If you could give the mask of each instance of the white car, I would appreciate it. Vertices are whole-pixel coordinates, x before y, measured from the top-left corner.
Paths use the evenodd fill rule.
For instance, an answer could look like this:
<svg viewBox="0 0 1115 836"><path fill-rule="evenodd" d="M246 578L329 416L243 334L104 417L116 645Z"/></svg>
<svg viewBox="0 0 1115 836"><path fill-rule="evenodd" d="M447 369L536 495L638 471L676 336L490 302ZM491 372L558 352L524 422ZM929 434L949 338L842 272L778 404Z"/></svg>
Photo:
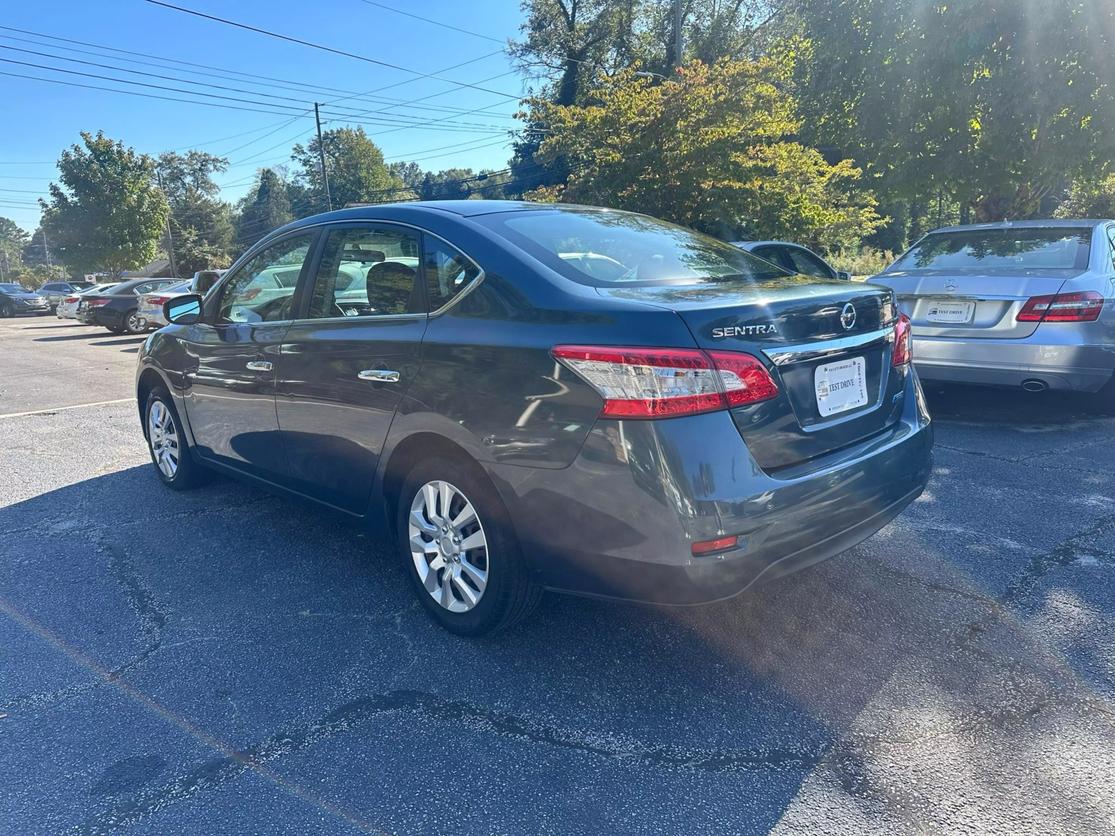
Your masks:
<svg viewBox="0 0 1115 836"><path fill-rule="evenodd" d="M168 324L163 314L163 305L171 298L193 292L191 281L184 281L162 287L150 292L138 294L137 316L144 321L149 328L160 328Z"/></svg>
<svg viewBox="0 0 1115 836"><path fill-rule="evenodd" d="M56 309L56 316L60 319L77 319L77 309L82 296L89 294L94 294L104 292L116 286L117 283L107 283L91 286L62 298Z"/></svg>

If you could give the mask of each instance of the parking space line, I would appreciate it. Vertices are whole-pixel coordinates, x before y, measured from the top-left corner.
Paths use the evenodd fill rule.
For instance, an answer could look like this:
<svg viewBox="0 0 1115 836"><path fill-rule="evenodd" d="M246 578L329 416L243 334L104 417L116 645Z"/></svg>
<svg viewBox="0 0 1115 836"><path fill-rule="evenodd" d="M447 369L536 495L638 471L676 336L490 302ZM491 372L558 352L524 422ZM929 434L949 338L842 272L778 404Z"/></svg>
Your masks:
<svg viewBox="0 0 1115 836"><path fill-rule="evenodd" d="M50 414L61 411L131 402L135 401L135 397L128 397L112 400L72 405L14 413L0 414L0 419L24 417L29 416L46 414Z"/></svg>

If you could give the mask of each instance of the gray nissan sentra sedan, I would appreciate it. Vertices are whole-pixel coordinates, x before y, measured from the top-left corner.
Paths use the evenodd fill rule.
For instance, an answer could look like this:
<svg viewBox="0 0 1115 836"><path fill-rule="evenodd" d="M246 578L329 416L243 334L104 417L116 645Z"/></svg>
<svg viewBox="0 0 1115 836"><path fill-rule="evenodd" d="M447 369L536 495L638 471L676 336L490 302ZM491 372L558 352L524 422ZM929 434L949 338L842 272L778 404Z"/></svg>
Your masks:
<svg viewBox="0 0 1115 836"><path fill-rule="evenodd" d="M929 233L886 270L869 280L895 290L900 308L911 318L914 328L916 366L926 380L1020 387L1033 391L1052 389L1098 393L1104 407L1115 407L1115 222L1107 220L1033 220L944 228Z"/></svg>
<svg viewBox="0 0 1115 836"><path fill-rule="evenodd" d="M142 425L158 475L172 489L194 487L211 471L223 471L387 526L399 542L400 558L424 607L447 629L477 635L506 626L526 614L544 589L671 604L711 602L846 550L882 527L923 491L930 471L932 428L911 362L909 325L886 288L800 277L712 238L642 215L593 208L494 201L447 201L352 208L299 221L269 235L243 256L208 294L175 297L164 305L170 325L150 336L140 354L137 383Z"/></svg>

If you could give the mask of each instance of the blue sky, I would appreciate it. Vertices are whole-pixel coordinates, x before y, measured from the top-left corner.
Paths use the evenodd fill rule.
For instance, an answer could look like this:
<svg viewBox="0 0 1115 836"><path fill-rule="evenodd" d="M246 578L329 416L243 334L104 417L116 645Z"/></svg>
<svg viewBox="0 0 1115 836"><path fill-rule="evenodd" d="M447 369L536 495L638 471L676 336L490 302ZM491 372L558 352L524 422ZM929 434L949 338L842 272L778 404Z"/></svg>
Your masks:
<svg viewBox="0 0 1115 836"><path fill-rule="evenodd" d="M23 3L8 1L0 25L98 45L91 47L0 28L0 58L25 64L0 62L0 72L186 99L198 97L25 66L35 64L252 101L208 100L228 108L147 98L0 75L0 100L4 102L5 125L0 134L0 213L29 231L37 227L39 212L32 202L46 193L60 150L77 141L79 130L101 131L148 154L194 147L229 157L230 170L218 178L224 199L234 201L246 191L256 167L287 162L291 144L308 139L313 130L312 101L331 102L322 115L333 127L359 120L391 161L411 159L432 170L454 167L503 168L510 154L507 135L526 83L501 50L508 37L517 36L521 17L518 0L422 0L325 0L293 3L270 0L167 0L174 4L447 79L417 78L410 73L289 43L138 0L40 0ZM487 37L455 31L389 10L419 15ZM185 83L188 79L237 89L225 90ZM328 89L291 88L286 81ZM163 63L168 58L207 67ZM148 77L126 73L122 68L154 74ZM62 57L103 65L77 64Z"/></svg>

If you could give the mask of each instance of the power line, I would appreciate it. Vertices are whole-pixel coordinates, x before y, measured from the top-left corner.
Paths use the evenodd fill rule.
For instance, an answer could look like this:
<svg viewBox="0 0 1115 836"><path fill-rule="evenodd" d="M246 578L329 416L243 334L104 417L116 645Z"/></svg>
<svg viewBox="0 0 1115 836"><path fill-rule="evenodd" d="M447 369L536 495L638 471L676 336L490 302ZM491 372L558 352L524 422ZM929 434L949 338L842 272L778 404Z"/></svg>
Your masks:
<svg viewBox="0 0 1115 836"><path fill-rule="evenodd" d="M439 21L391 7L373 0L363 0L366 4L390 11L397 14L402 15L429 23L447 29L498 43L504 43L502 39L469 30Z"/></svg>
<svg viewBox="0 0 1115 836"><path fill-rule="evenodd" d="M0 38L40 46L57 48L57 44L40 42L44 40L86 46L93 50L113 52L126 55L129 63L179 71L174 67L167 67L166 64L179 64L189 67L198 67L220 71L216 73L193 69L194 74L227 80L230 75L249 79L248 83L260 86L291 90L313 97L319 96L321 92L346 94L332 101L341 101L353 98L364 98L379 103L407 105L408 100L381 97L373 100L369 94L401 85L412 83L419 79L409 79L361 93L345 89L307 83L244 72L235 70L122 50L109 46L4 26L0 26L0 30L15 31L33 35L37 40L0 34ZM497 50L437 71L437 75L503 53L503 50ZM76 53L99 58L111 58L115 57L85 50L71 50ZM426 106L421 109L434 109L446 111L460 110L457 108ZM154 58L163 63L136 60L136 55ZM512 114L492 114L511 119ZM260 82L252 79L265 79Z"/></svg>
<svg viewBox="0 0 1115 836"><path fill-rule="evenodd" d="M145 0L145 2L256 33L349 58L411 74L418 78L429 78L517 100L520 96L505 93L471 84L444 78L432 73L427 73L353 53L283 34L274 32L250 25L219 17L158 0Z"/></svg>

